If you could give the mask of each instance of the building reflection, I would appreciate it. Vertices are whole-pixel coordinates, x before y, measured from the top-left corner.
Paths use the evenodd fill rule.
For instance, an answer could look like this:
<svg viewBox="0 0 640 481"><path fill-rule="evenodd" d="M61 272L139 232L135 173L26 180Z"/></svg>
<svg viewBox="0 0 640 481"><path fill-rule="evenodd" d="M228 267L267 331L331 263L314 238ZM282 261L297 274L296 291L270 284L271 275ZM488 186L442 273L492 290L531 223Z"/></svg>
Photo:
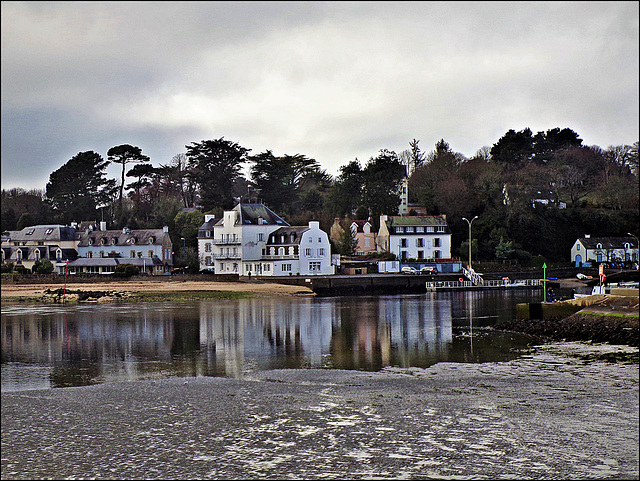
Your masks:
<svg viewBox="0 0 640 481"><path fill-rule="evenodd" d="M93 306L17 309L2 314L2 390L12 390L27 377L27 366L32 368L28 388L76 386L112 381L177 376L217 376L240 377L257 370L295 368L325 368L378 370L385 366L424 367L447 358L452 344L452 301L428 296L409 296L285 299L265 298L173 304L156 304Z"/></svg>

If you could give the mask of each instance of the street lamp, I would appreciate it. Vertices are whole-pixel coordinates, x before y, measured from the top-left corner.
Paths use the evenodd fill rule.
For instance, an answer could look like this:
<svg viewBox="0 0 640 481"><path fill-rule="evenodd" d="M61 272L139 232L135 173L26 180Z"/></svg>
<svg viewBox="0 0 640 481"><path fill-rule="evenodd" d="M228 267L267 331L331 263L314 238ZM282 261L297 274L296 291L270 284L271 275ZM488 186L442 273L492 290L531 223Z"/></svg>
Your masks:
<svg viewBox="0 0 640 481"><path fill-rule="evenodd" d="M627 233L627 235L629 235L635 238L636 242L636 247L639 248L640 248L639 244L638 240L639 241L638 237L630 233ZM633 259L633 254L632 256ZM633 253L633 249L632 252Z"/></svg>
<svg viewBox="0 0 640 481"><path fill-rule="evenodd" d="M184 236L183 238L182 236L181 239L183 242L183 252L186 249L185 240Z"/></svg>
<svg viewBox="0 0 640 481"><path fill-rule="evenodd" d="M463 218L463 220L467 222L469 226L469 269L470 271L472 267L471 254L471 245L472 241L471 234L471 226L474 220L478 218L478 216L474 216L470 222L467 218Z"/></svg>

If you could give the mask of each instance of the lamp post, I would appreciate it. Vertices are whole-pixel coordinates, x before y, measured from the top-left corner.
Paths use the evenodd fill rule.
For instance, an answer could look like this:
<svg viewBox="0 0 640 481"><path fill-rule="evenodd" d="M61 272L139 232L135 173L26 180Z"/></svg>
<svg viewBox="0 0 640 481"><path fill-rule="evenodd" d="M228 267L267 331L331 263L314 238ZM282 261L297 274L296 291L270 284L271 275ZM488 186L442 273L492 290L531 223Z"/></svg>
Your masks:
<svg viewBox="0 0 640 481"><path fill-rule="evenodd" d="M471 231L471 226L474 220L478 218L478 216L474 216L470 222L467 218L463 218L463 220L467 222L469 226L469 269L470 271L472 266L471 255L471 246L472 242Z"/></svg>
<svg viewBox="0 0 640 481"><path fill-rule="evenodd" d="M639 248L640 248L639 244L639 240L638 237L630 233L627 233L627 235L629 235L635 238L636 242L636 247ZM633 253L633 249L632 248L632 253ZM633 255L632 256L631 256L633 260Z"/></svg>
<svg viewBox="0 0 640 481"><path fill-rule="evenodd" d="M186 241L184 237L181 237L181 239L183 242L183 253L186 248L186 244L185 243Z"/></svg>

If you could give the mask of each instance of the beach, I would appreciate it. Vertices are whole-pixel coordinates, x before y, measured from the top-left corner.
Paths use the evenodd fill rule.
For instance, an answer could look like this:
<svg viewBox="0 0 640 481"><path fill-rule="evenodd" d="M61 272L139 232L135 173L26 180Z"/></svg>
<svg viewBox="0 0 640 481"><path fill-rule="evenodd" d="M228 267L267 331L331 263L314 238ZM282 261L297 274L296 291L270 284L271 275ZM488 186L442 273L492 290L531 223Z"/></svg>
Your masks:
<svg viewBox="0 0 640 481"><path fill-rule="evenodd" d="M174 279L168 280L151 278L143 280L126 280L116 281L112 280L89 283L75 282L67 284L66 288L67 292L79 291L116 293L125 294L148 293L158 293L163 294L193 292L219 292L224 293L237 292L249 294L254 296L305 295L313 295L313 291L307 287L256 281L247 281L229 282L184 280ZM64 284L54 282L33 284L3 282L1 288L1 298L3 302L20 298L27 299L42 298L47 291L56 291L64 288ZM102 296L104 301L110 301L110 296Z"/></svg>
<svg viewBox="0 0 640 481"><path fill-rule="evenodd" d="M511 362L476 364L439 363L426 369L387 368L380 372L298 369L255 372L240 379L199 377L116 382L84 387L2 393L2 479L446 479L638 479L638 364L589 361L596 353L636 351L633 347L559 342L539 347Z"/></svg>

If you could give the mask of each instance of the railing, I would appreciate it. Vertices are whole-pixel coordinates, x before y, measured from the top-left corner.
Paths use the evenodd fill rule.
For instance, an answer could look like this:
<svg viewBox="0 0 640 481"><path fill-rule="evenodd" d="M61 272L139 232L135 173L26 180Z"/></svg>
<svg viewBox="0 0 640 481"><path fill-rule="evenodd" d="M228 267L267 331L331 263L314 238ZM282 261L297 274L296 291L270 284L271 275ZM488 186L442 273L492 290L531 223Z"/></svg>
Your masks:
<svg viewBox="0 0 640 481"><path fill-rule="evenodd" d="M236 254L230 253L228 254L214 254L213 253L212 258L217 259L240 259L241 255L238 253Z"/></svg>
<svg viewBox="0 0 640 481"><path fill-rule="evenodd" d="M538 279L531 279L512 281L502 279L500 280L485 280L481 286L479 286L471 281L439 281L427 282L426 286L429 291L437 288L451 289L472 288L478 287L491 288L497 288L538 287L542 285L542 281Z"/></svg>
<svg viewBox="0 0 640 481"><path fill-rule="evenodd" d="M484 285L484 280L481 276L481 275L477 273L471 268L467 269L463 267L463 271L464 275L472 281L474 285Z"/></svg>
<svg viewBox="0 0 640 481"><path fill-rule="evenodd" d="M209 239L212 244L217 245L236 245L241 244L241 240L238 238L232 238L228 239Z"/></svg>

